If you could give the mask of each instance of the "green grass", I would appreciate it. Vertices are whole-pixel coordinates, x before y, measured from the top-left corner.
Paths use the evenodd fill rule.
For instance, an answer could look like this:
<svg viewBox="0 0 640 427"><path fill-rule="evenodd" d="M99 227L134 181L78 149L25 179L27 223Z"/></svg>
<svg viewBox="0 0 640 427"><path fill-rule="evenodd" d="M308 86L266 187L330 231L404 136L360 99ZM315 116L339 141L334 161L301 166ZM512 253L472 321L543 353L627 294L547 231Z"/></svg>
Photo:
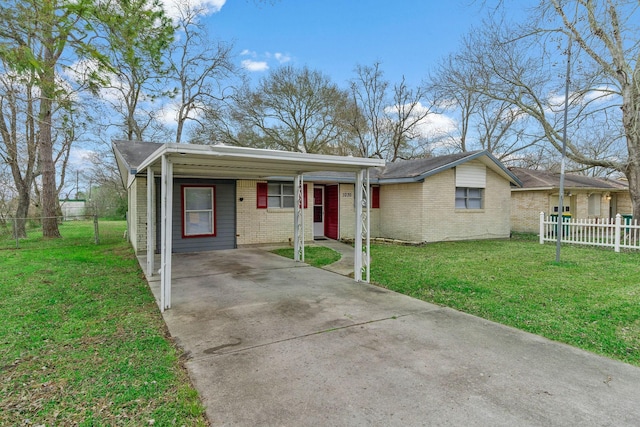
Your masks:
<svg viewBox="0 0 640 427"><path fill-rule="evenodd" d="M459 310L636 365L640 365L640 253L622 253L592 248L563 246L561 262L555 264L555 245L544 245L525 238L519 240L501 241L446 242L417 246L372 245L372 280L384 287L427 301Z"/></svg>
<svg viewBox="0 0 640 427"><path fill-rule="evenodd" d="M305 263L306 263L315 267L322 267L333 263L339 260L341 256L339 253L329 248L321 246L305 246ZM283 248L274 250L272 252L285 257L293 259L294 257L294 248Z"/></svg>
<svg viewBox="0 0 640 427"><path fill-rule="evenodd" d="M92 426L131 425L207 425L204 410L181 362L181 353L169 339L160 313L129 245L123 238L125 223L100 221L101 245L93 244L93 222L70 222L61 225L62 239L44 240L35 233L20 245L26 249L0 251L0 408L0 425L69 425Z"/></svg>

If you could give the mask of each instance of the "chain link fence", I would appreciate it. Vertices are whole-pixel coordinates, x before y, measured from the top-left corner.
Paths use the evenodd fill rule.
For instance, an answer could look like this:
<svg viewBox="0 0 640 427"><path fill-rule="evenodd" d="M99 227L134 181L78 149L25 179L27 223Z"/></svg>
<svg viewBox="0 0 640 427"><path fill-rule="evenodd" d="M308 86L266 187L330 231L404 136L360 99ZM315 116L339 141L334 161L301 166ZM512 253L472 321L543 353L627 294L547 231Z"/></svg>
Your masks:
<svg viewBox="0 0 640 427"><path fill-rule="evenodd" d="M42 228L44 219L54 217L36 217L22 218L4 217L0 223L0 250L33 249L44 248L50 246L43 243L47 240L52 240L44 238ZM100 222L97 215L66 215L66 216L55 217L58 223L58 228L62 237L60 244L81 242L85 244L89 243L100 244Z"/></svg>

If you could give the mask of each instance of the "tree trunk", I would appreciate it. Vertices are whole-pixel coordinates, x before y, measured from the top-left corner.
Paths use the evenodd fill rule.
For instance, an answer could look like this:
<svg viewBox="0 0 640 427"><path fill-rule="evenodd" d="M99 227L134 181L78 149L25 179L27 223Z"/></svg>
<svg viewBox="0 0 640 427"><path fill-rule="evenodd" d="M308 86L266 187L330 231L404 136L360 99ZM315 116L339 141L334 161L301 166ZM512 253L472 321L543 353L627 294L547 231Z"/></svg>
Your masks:
<svg viewBox="0 0 640 427"><path fill-rule="evenodd" d="M57 216L58 211L57 207L58 203L57 196L56 187L55 166L53 160L53 153L51 129L51 100L47 96L43 87L43 93L44 97L41 101L40 128L40 161L42 177L42 191L43 223L43 237L48 238L56 238L61 237L58 227Z"/></svg>
<svg viewBox="0 0 640 427"><path fill-rule="evenodd" d="M28 186L25 191L25 189L20 187L18 198L18 205L15 214L15 226L14 237L21 238L27 238L26 225L30 201L30 194Z"/></svg>
<svg viewBox="0 0 640 427"><path fill-rule="evenodd" d="M630 161L626 172L626 176L628 180L630 196L633 210L633 218L640 221L640 168L632 161Z"/></svg>
<svg viewBox="0 0 640 427"><path fill-rule="evenodd" d="M40 91L39 136L39 159L41 168L42 180L43 233L44 238L60 238L57 219L58 201L53 153L52 126L52 113L53 101L56 95L55 68L56 61L54 57L54 41L50 24L47 22L45 32L46 40L43 44L44 64L40 73Z"/></svg>

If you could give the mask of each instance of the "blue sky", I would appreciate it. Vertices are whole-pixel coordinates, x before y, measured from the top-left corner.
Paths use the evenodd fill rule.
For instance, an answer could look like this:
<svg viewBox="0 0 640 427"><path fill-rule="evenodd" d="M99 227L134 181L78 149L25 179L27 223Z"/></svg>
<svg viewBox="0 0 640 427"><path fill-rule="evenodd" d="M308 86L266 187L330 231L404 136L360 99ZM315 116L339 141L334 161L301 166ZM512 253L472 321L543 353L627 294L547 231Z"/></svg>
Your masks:
<svg viewBox="0 0 640 427"><path fill-rule="evenodd" d="M468 32L472 25L480 21L482 1L468 0L398 0L394 1L368 0L275 0L271 1L237 0L205 0L220 10L203 19L212 36L235 43L238 64L244 63L253 78L259 78L272 69L284 63L320 70L341 86L345 87L347 80L354 76L353 70L356 64L369 65L378 60L382 62L382 68L390 82L398 82L404 74L409 85L418 85L440 59L457 50L462 36Z"/></svg>

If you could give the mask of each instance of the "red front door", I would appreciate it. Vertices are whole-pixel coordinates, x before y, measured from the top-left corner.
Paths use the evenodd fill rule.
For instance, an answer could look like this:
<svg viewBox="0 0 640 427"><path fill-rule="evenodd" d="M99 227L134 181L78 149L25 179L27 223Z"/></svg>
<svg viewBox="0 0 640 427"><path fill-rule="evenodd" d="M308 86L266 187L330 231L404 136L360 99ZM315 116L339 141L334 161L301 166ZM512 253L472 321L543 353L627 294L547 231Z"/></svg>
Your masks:
<svg viewBox="0 0 640 427"><path fill-rule="evenodd" d="M338 185L325 186L325 204L324 233L327 238L338 240L338 222L339 212L338 207Z"/></svg>

